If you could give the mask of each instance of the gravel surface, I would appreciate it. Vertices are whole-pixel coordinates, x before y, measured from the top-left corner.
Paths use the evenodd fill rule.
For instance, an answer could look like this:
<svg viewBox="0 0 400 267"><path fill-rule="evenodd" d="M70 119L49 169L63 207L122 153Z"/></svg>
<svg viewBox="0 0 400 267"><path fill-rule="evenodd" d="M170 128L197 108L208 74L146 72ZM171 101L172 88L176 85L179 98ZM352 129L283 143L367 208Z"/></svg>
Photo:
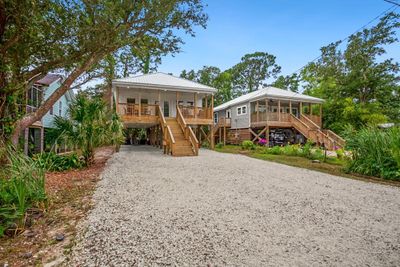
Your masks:
<svg viewBox="0 0 400 267"><path fill-rule="evenodd" d="M321 265L338 266L400 266L400 188L349 179L250 158L245 156L220 153L201 149L199 157L185 157L177 158L163 155L159 149L148 147L125 147L109 160L94 197L95 206L81 227L85 230L73 253L72 266L162 266L167 265L190 266L240 265L253 266L317 266Z"/></svg>

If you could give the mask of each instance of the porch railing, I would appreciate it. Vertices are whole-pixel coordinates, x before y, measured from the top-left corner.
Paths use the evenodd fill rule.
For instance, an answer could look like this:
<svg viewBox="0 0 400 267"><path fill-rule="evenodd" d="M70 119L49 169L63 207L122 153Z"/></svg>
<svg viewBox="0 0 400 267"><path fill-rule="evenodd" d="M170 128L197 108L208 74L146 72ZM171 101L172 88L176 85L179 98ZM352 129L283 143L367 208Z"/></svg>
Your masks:
<svg viewBox="0 0 400 267"><path fill-rule="evenodd" d="M170 126L168 126L160 106L158 104L157 107L157 113L160 114L159 119L161 126L163 138L163 146L164 154L170 154L174 155L175 151L175 140L171 130Z"/></svg>
<svg viewBox="0 0 400 267"><path fill-rule="evenodd" d="M185 106L179 105L179 107L181 111L184 118L197 119L212 119L212 109L209 107L203 107Z"/></svg>
<svg viewBox="0 0 400 267"><path fill-rule="evenodd" d="M157 116L159 115L159 111L158 106L160 105L152 104L137 104L123 103L119 103L118 106L118 113L121 115L133 117L150 116Z"/></svg>
<svg viewBox="0 0 400 267"><path fill-rule="evenodd" d="M275 121L286 122L290 122L290 114L288 113L280 113L280 117L278 112L259 112L257 116L257 112L253 112L251 115L251 122L260 122Z"/></svg>

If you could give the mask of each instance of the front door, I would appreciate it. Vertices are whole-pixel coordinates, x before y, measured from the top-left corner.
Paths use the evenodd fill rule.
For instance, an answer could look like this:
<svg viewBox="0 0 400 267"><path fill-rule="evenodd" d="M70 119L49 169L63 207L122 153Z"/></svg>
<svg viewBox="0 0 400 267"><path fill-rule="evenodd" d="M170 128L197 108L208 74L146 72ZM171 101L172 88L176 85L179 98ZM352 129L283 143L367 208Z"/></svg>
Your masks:
<svg viewBox="0 0 400 267"><path fill-rule="evenodd" d="M169 101L164 101L164 107L163 109L164 113L164 117L169 117L170 115L169 105Z"/></svg>

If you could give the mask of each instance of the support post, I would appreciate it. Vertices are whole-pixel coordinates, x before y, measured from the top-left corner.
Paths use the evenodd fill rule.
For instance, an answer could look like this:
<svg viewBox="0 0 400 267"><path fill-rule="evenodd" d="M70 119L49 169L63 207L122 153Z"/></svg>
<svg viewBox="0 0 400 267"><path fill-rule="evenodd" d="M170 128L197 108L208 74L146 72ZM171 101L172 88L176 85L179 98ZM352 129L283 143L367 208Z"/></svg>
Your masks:
<svg viewBox="0 0 400 267"><path fill-rule="evenodd" d="M278 102L278 121L281 121L281 103L279 99Z"/></svg>
<svg viewBox="0 0 400 267"><path fill-rule="evenodd" d="M212 94L211 99L211 108L210 113L211 115L211 119L213 119L213 115L214 101L214 97ZM209 116L210 118L210 115L208 115Z"/></svg>
<svg viewBox="0 0 400 267"><path fill-rule="evenodd" d="M210 143L211 149L214 149L215 148L214 141L215 143L214 136L214 127L212 123L210 126L210 132L211 130L210 135L210 140L211 138Z"/></svg>
<svg viewBox="0 0 400 267"><path fill-rule="evenodd" d="M224 147L226 144L226 127L224 124L223 133L224 136L223 139Z"/></svg>
<svg viewBox="0 0 400 267"><path fill-rule="evenodd" d="M312 108L311 110L312 106L310 102L308 105L309 109L309 114L311 117L312 113Z"/></svg>
<svg viewBox="0 0 400 267"><path fill-rule="evenodd" d="M268 104L268 100L266 97L265 101L266 109L266 119L268 122L269 113Z"/></svg>
<svg viewBox="0 0 400 267"><path fill-rule="evenodd" d="M289 113L292 114L292 103L290 99L289 102L289 109L290 109Z"/></svg>
<svg viewBox="0 0 400 267"><path fill-rule="evenodd" d="M139 93L138 102L139 100L139 112L138 110L139 120L141 117L141 93Z"/></svg>
<svg viewBox="0 0 400 267"><path fill-rule="evenodd" d="M303 105L302 104L304 103L300 102L300 109L299 113L301 117L303 110Z"/></svg>
<svg viewBox="0 0 400 267"><path fill-rule="evenodd" d="M117 86L116 91L116 100L115 98L116 106L116 111L118 115L119 113L119 89Z"/></svg>
<svg viewBox="0 0 400 267"><path fill-rule="evenodd" d="M257 99L256 106L257 111L255 112L257 112L256 115L256 121L259 122L259 102Z"/></svg>
<svg viewBox="0 0 400 267"><path fill-rule="evenodd" d="M198 92L194 93L194 117L196 120L197 116L197 97L198 93L196 93Z"/></svg>

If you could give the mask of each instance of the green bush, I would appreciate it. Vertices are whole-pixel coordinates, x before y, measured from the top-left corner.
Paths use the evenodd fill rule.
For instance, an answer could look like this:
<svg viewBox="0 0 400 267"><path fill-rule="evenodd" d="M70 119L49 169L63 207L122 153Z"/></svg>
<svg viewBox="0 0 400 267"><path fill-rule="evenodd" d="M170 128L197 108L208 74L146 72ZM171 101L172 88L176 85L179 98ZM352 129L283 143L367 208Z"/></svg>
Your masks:
<svg viewBox="0 0 400 267"><path fill-rule="evenodd" d="M387 179L400 180L400 129L397 127L387 130L381 130L376 128L369 127L356 131L346 134L347 138L346 147L352 151L352 156L347 167L347 171L368 175L375 176Z"/></svg>
<svg viewBox="0 0 400 267"><path fill-rule="evenodd" d="M242 149L249 150L253 150L257 147L256 146L253 142L249 140L246 140L242 142L242 146L241 144Z"/></svg>
<svg viewBox="0 0 400 267"><path fill-rule="evenodd" d="M219 148L223 148L224 144L221 142L220 142L216 144L215 147L216 148L221 149Z"/></svg>
<svg viewBox="0 0 400 267"><path fill-rule="evenodd" d="M290 144L287 145L283 147L283 151L282 151L284 155L291 156L296 156L301 154L300 150L298 145L288 145Z"/></svg>
<svg viewBox="0 0 400 267"><path fill-rule="evenodd" d="M33 160L19 152L9 149L7 157L9 163L3 169L2 175L0 178L0 236L4 235L4 231L17 222L18 226L23 226L24 222L23 219L26 212L29 208L40 207L42 206L46 199L45 188L45 173L44 169L38 166Z"/></svg>
<svg viewBox="0 0 400 267"><path fill-rule="evenodd" d="M324 159L325 155L324 156L325 152L319 148L318 148L313 151L311 151L311 155L310 158L313 159L321 160Z"/></svg>
<svg viewBox="0 0 400 267"><path fill-rule="evenodd" d="M268 148L268 154L278 155L282 154L282 152L281 147L277 146L273 146L275 147Z"/></svg>
<svg viewBox="0 0 400 267"><path fill-rule="evenodd" d="M345 155L344 150L342 149L338 149L337 148L336 153L338 159L343 159Z"/></svg>
<svg viewBox="0 0 400 267"><path fill-rule="evenodd" d="M48 153L42 153L34 155L33 159L37 164L40 167L46 170L51 171L62 171L72 169L77 169L82 167L85 165L84 161L80 159L78 155L76 153L72 153L61 155L55 154L54 152L50 152Z"/></svg>
<svg viewBox="0 0 400 267"><path fill-rule="evenodd" d="M301 150L300 155L307 158L311 158L311 152L313 144L310 140L307 140L306 144L303 146Z"/></svg>

